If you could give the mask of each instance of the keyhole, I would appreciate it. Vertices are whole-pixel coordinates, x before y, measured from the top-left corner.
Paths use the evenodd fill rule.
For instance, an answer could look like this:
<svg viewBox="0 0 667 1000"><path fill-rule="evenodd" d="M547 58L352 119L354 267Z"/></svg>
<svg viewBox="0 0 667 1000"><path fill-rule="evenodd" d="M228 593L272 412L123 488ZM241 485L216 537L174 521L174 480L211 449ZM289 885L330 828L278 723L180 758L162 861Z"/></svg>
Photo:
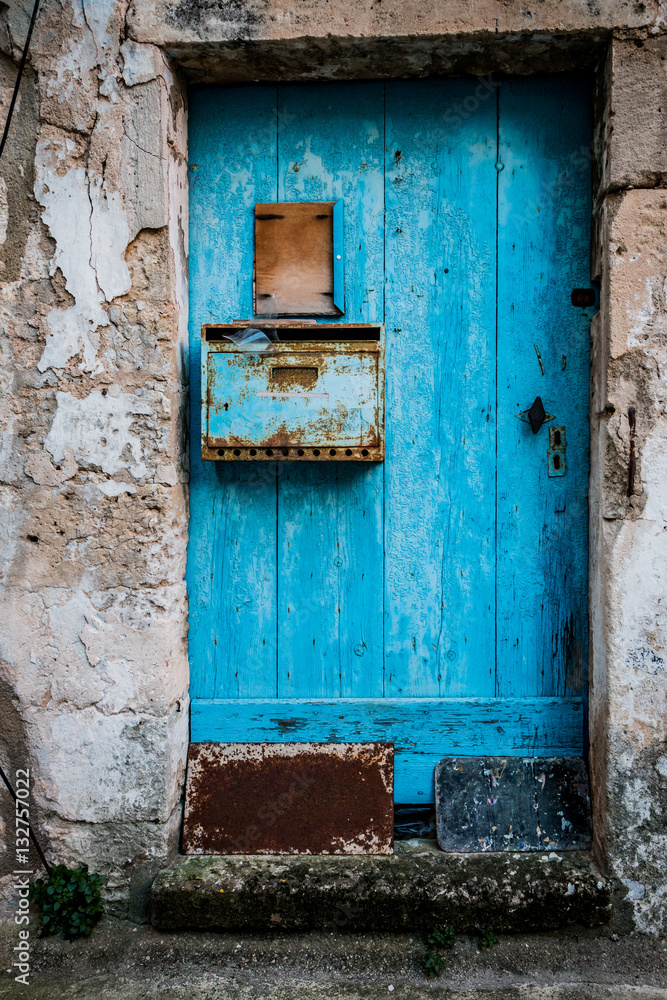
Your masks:
<svg viewBox="0 0 667 1000"><path fill-rule="evenodd" d="M556 446L560 446L561 442L561 434L559 430L554 430L554 443Z"/></svg>
<svg viewBox="0 0 667 1000"><path fill-rule="evenodd" d="M560 455L557 454L553 456L553 463L554 467L556 470L560 469Z"/></svg>

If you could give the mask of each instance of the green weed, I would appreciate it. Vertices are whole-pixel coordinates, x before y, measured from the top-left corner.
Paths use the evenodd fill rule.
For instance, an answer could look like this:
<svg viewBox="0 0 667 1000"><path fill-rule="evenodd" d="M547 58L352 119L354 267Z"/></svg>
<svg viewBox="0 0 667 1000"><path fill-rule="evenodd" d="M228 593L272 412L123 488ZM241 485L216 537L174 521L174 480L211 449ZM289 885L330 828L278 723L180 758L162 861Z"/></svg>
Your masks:
<svg viewBox="0 0 667 1000"><path fill-rule="evenodd" d="M440 949L452 950L456 940L456 934L451 926L445 926L441 929L435 929L427 936L426 941L428 947L423 960L423 968L426 974L430 979L439 976L445 968L446 963Z"/></svg>
<svg viewBox="0 0 667 1000"><path fill-rule="evenodd" d="M105 880L103 876L88 872L87 864L71 870L64 865L55 865L46 881L38 878L30 887L30 899L38 908L41 920L39 936L47 936L59 934L69 940L79 937L88 937L99 920L103 911L100 889Z"/></svg>
<svg viewBox="0 0 667 1000"><path fill-rule="evenodd" d="M481 931L478 940L478 945L481 951L482 950L490 949L499 943L499 939L493 931L485 930L486 931Z"/></svg>

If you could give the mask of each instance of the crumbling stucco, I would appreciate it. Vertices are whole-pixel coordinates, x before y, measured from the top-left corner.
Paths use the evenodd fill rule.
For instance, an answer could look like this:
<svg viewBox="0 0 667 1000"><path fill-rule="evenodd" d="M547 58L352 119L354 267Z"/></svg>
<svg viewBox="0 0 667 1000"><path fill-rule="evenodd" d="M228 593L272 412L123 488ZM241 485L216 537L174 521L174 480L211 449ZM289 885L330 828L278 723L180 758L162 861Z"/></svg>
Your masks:
<svg viewBox="0 0 667 1000"><path fill-rule="evenodd" d="M597 856L626 886L625 911L643 932L664 932L667 891L667 623L667 419L664 377L667 347L667 142L667 8L662 0L604 2L490 0L351 4L345 0L224 3L184 0L42 0L28 66L0 175L0 718L12 720L0 745L0 761L12 769L27 761L35 776L33 816L53 859L83 860L109 875L108 895L120 912L140 914L152 875L176 847L188 729L187 612L183 579L187 531L187 456L184 433L187 326L187 122L182 80L218 82L578 70L598 74L595 274L602 282L601 310L593 325L591 521L591 759ZM33 2L18 0L0 8L0 116L5 114Z"/></svg>
<svg viewBox="0 0 667 1000"><path fill-rule="evenodd" d="M667 189L634 189L605 197L602 228L602 308L596 331L597 384L593 396L593 467L592 474L593 578L592 605L594 651L591 699L592 771L596 798L596 833L603 853L628 890L627 900L639 929L656 933L665 932L667 833L667 531L667 301Z"/></svg>
<svg viewBox="0 0 667 1000"><path fill-rule="evenodd" d="M2 357L0 531L0 670L7 707L20 721L21 738L4 751L2 764L32 768L35 818L53 860L85 861L110 876L106 894L125 913L177 842L188 725L185 588L183 583L187 518L183 436L186 301L185 288L185 107L183 98L159 48L124 41L125 2L43 2L31 46L31 65L0 171L0 319ZM18 4L7 14L6 62L18 55L26 11ZM0 98L5 108L11 73L0 64Z"/></svg>

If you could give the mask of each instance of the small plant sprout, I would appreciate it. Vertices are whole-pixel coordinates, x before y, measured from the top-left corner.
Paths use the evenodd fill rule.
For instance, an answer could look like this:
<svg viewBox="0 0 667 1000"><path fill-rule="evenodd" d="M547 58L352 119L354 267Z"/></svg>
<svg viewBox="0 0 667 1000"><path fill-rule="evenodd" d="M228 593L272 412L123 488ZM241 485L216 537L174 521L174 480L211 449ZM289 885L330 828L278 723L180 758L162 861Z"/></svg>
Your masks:
<svg viewBox="0 0 667 1000"><path fill-rule="evenodd" d="M440 953L431 950L427 950L424 957L423 964L424 971L429 978L434 978L440 976L445 967L445 959Z"/></svg>
<svg viewBox="0 0 667 1000"><path fill-rule="evenodd" d="M452 949L456 941L456 934L451 926L447 925L441 929L436 929L427 937L427 942L430 947L439 947L448 949Z"/></svg>
<svg viewBox="0 0 667 1000"><path fill-rule="evenodd" d="M426 974L430 979L439 976L445 968L446 962L440 950L444 949L451 950L454 946L456 939L456 933L451 926L446 925L442 928L435 928L426 938L427 950L423 960L423 967Z"/></svg>
<svg viewBox="0 0 667 1000"><path fill-rule="evenodd" d="M485 930L480 932L478 943L480 950L484 950L489 949L495 946L499 943L499 939L493 931L489 930Z"/></svg>
<svg viewBox="0 0 667 1000"><path fill-rule="evenodd" d="M89 873L86 864L72 870L64 865L54 865L46 881L38 879L30 886L30 899L38 908L41 920L39 936L47 936L59 934L69 940L79 937L88 937L99 920L103 911L100 889L106 879L97 873Z"/></svg>

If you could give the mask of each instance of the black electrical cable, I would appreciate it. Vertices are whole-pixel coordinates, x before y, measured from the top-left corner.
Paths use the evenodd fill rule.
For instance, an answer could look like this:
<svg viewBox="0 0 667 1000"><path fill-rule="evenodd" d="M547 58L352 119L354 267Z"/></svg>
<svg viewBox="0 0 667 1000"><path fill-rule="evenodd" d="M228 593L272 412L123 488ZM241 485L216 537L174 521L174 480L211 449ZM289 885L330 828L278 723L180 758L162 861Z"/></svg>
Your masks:
<svg viewBox="0 0 667 1000"><path fill-rule="evenodd" d="M36 19L40 0L35 0L33 11L24 47L16 81L9 108L2 139L0 142L0 157L2 156L9 132L10 125L14 110L27 57L32 34Z"/></svg>
<svg viewBox="0 0 667 1000"><path fill-rule="evenodd" d="M31 838L48 876L51 874L51 869L46 860L31 826L28 823L29 833ZM12 786L1 767L0 768L0 775L15 802L17 801L17 796Z"/></svg>

